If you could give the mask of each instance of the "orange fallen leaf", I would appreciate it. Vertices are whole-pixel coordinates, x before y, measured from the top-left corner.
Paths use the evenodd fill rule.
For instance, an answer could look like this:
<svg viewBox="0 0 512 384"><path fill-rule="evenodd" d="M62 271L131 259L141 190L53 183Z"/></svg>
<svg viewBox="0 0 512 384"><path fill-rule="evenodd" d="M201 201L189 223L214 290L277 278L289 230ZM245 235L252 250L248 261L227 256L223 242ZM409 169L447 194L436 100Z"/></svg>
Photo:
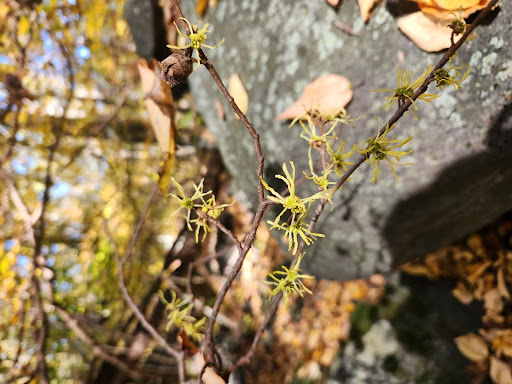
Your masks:
<svg viewBox="0 0 512 384"><path fill-rule="evenodd" d="M248 95L242 82L238 74L232 74L229 79L229 92L234 99L235 102L243 113L246 114L248 109L249 101Z"/></svg>
<svg viewBox="0 0 512 384"><path fill-rule="evenodd" d="M451 43L450 36L451 38L452 30L444 23L438 23L434 21L421 12L416 12L397 19L397 24L401 31L415 44L421 49L428 52L437 52L450 47ZM457 36L454 39L456 43L461 37Z"/></svg>
<svg viewBox="0 0 512 384"><path fill-rule="evenodd" d="M463 355L469 359L474 362L479 362L485 360L489 355L488 347L484 340L479 336L471 333L455 338L455 341L459 350Z"/></svg>
<svg viewBox="0 0 512 384"><path fill-rule="evenodd" d="M327 74L315 80L306 86L300 98L276 118L276 120L291 120L304 115L307 110L313 109L317 109L320 114L331 114L339 111L351 101L353 94L351 87L350 81L346 78L340 75L332 74Z"/></svg>
<svg viewBox="0 0 512 384"><path fill-rule="evenodd" d="M490 376L495 384L512 384L512 369L510 365L506 363L494 356L491 356L490 361Z"/></svg>
<svg viewBox="0 0 512 384"><path fill-rule="evenodd" d="M421 11L438 20L450 21L456 17L459 18L466 18L475 12L483 8L488 4L490 0L411 0L417 3Z"/></svg>
<svg viewBox="0 0 512 384"><path fill-rule="evenodd" d="M362 18L365 22L369 20L369 19L372 15L373 11L374 8L382 2L382 0L358 0L359 7L360 9L360 13Z"/></svg>

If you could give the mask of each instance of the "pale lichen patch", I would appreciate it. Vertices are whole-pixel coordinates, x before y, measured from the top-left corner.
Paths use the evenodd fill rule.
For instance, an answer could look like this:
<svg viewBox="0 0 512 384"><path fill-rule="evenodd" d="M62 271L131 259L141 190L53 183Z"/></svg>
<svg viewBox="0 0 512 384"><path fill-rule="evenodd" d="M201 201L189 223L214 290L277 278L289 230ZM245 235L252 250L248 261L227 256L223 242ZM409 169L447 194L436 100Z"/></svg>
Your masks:
<svg viewBox="0 0 512 384"><path fill-rule="evenodd" d="M512 77L512 60L509 61L504 63L502 67L504 69L497 73L496 78L498 81L503 82L507 80L508 78Z"/></svg>
<svg viewBox="0 0 512 384"><path fill-rule="evenodd" d="M489 44L497 49L498 49L502 48L504 44L504 40L496 36L493 36L491 39Z"/></svg>
<svg viewBox="0 0 512 384"><path fill-rule="evenodd" d="M487 75L491 74L491 70L495 63L497 58L498 58L498 54L495 52L490 53L490 54L483 58L482 63L482 69L481 74L483 75Z"/></svg>
<svg viewBox="0 0 512 384"><path fill-rule="evenodd" d="M473 68L477 67L480 63L483 55L482 52L478 51L475 51L472 55L470 60L469 65L472 69Z"/></svg>

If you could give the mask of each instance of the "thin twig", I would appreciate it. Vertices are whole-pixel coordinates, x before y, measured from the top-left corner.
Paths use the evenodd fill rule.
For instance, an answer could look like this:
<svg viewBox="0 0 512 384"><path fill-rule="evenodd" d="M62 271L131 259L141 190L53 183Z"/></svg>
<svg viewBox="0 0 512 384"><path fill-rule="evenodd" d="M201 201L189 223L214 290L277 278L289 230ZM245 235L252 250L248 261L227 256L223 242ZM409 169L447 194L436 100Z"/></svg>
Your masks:
<svg viewBox="0 0 512 384"><path fill-rule="evenodd" d="M106 351L111 346L103 346L97 343L80 325L77 320L72 317L64 308L54 303L55 312L67 327L69 329L83 342L91 347L92 351L95 355L117 367L122 371L134 378L153 377L160 377L164 374L169 374L170 372L163 373L163 374L147 368L143 369L134 369L127 363L114 356L115 355Z"/></svg>
<svg viewBox="0 0 512 384"><path fill-rule="evenodd" d="M180 384L186 383L185 382L184 356L183 352L178 351L168 344L167 342L148 321L139 309L128 292L124 277L123 262L119 254L117 246L109 229L106 221L104 222L104 229L106 234L113 246L114 252L114 257L115 257L118 269L118 281L125 301L130 307L142 326L160 345L167 353L176 359ZM123 259L126 259L126 255Z"/></svg>
<svg viewBox="0 0 512 384"><path fill-rule="evenodd" d="M335 20L334 23L335 27L339 28L339 29L348 34L354 36L359 36L359 33L355 31L350 27L338 20Z"/></svg>
<svg viewBox="0 0 512 384"><path fill-rule="evenodd" d="M187 292L189 295L193 295L192 290L192 283L191 285L192 275L193 269L197 266L205 263L209 261L223 256L229 251L232 249L232 245L222 250L209 255L200 259L196 260L188 265L187 272L187 278L186 276L187 284Z"/></svg>
<svg viewBox="0 0 512 384"><path fill-rule="evenodd" d="M132 234L128 247L122 260L122 264L124 264L132 254L135 244L140 234L140 231L144 222L152 202L156 194L159 189L157 184L155 184L152 190L140 215L138 220L134 231Z"/></svg>

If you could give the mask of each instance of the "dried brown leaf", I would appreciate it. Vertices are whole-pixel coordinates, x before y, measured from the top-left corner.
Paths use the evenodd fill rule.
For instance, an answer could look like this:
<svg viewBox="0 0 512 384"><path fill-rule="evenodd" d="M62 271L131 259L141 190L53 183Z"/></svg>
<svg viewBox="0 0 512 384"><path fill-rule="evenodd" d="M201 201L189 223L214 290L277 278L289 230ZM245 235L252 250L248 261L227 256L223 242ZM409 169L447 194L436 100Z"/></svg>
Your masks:
<svg viewBox="0 0 512 384"><path fill-rule="evenodd" d="M146 96L145 101L152 127L158 142L163 153L170 152L172 147L172 151L174 151L174 137L172 133L174 114L174 104L172 94L167 84L160 79L156 72L141 61L138 65L139 74L141 75L142 89ZM173 142L171 147L171 138Z"/></svg>
<svg viewBox="0 0 512 384"><path fill-rule="evenodd" d="M497 287L499 292L502 297L508 300L511 297L509 291L508 291L504 276L503 268L499 268L497 272Z"/></svg>
<svg viewBox="0 0 512 384"><path fill-rule="evenodd" d="M229 79L229 92L233 98L234 98L235 102L243 113L246 114L248 109L249 101L248 95L242 82L238 74L232 74Z"/></svg>
<svg viewBox="0 0 512 384"><path fill-rule="evenodd" d="M469 359L474 362L480 362L486 359L489 355L488 347L484 340L479 336L471 333L455 338L455 341L459 350L463 355Z"/></svg>
<svg viewBox="0 0 512 384"><path fill-rule="evenodd" d="M492 263L492 261L489 261L485 262L480 265L475 265L475 270L467 277L467 281L471 284L475 284L480 278L480 277L487 269Z"/></svg>
<svg viewBox="0 0 512 384"><path fill-rule="evenodd" d="M214 372L212 368L208 367L207 367L203 376L202 379L205 384L226 384L226 382L218 375Z"/></svg>
<svg viewBox="0 0 512 384"><path fill-rule="evenodd" d="M484 297L484 306L486 310L490 310L494 312L499 313L503 310L503 303L502 298L497 288L495 288L485 292Z"/></svg>
<svg viewBox="0 0 512 384"><path fill-rule="evenodd" d="M353 95L350 82L348 79L340 75L332 74L327 74L315 80L306 86L300 98L281 114L275 120L291 120L303 116L307 110L313 109L317 109L320 114L331 114L339 111L349 103Z"/></svg>
<svg viewBox="0 0 512 384"><path fill-rule="evenodd" d="M360 9L360 13L362 18L365 22L369 20L369 19L372 15L373 11L374 8L382 2L382 0L358 0L359 7Z"/></svg>
<svg viewBox="0 0 512 384"><path fill-rule="evenodd" d="M145 61L141 60L138 64L138 68L141 79L143 92L146 94L145 101L153 130L163 154L163 163L160 167L158 184L163 196L167 195L170 179L174 169L175 157L175 142L176 132L174 103L172 93L167 85L158 75L158 70L151 69Z"/></svg>
<svg viewBox="0 0 512 384"><path fill-rule="evenodd" d="M466 305L469 305L473 300L473 296L472 294L463 283L463 282L459 281L455 289L453 289L452 293L455 297L458 300L462 303Z"/></svg>
<svg viewBox="0 0 512 384"><path fill-rule="evenodd" d="M494 356L491 356L490 361L490 376L494 383L499 384L512 384L512 369L510 365L506 363Z"/></svg>
<svg viewBox="0 0 512 384"><path fill-rule="evenodd" d="M452 31L446 24L446 22L441 23L437 23L421 12L414 12L397 20L397 24L401 31L415 44L421 49L428 52L437 52L450 47L451 43L450 36L451 38ZM456 36L454 41L458 41L461 36Z"/></svg>
<svg viewBox="0 0 512 384"><path fill-rule="evenodd" d="M410 275L417 276L424 276L426 277L430 275L430 272L426 265L409 262L400 266L399 269L404 272Z"/></svg>
<svg viewBox="0 0 512 384"><path fill-rule="evenodd" d="M505 329L496 331L495 336L492 342L492 347L497 351L510 358L512 357L512 329Z"/></svg>

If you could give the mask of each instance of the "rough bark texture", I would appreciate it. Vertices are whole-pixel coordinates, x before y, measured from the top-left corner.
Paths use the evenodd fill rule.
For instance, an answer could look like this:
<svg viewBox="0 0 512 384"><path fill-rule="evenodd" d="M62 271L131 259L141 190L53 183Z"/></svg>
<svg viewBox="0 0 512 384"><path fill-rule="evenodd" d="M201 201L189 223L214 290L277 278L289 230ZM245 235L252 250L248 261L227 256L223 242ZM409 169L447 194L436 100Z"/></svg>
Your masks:
<svg viewBox="0 0 512 384"><path fill-rule="evenodd" d="M303 265L305 270L319 277L341 280L370 275L444 246L481 227L512 207L512 153L509 149L512 138L512 59L510 38L511 2L502 2L483 26L476 28L477 36L460 50L453 64L470 63L471 73L459 92L447 87L442 96L429 104L418 100L418 122L409 114L403 118L396 130L398 137L414 136L410 148L415 150L402 161L415 164L397 169L401 181L397 183L388 168L383 164L380 184L369 184L372 170L365 164L334 199L335 210L325 212L315 230L327 235L308 250ZM307 143L299 137L299 128L288 128L288 123L273 120L300 96L305 85L325 73L340 74L350 79L354 88L354 99L348 107L348 113L361 119L355 123L356 128L344 127L341 135L349 145L362 141L377 131L376 115L382 124L386 118L382 93L369 90L396 87L398 67L412 69L417 76L431 63L435 63L440 55L422 52L398 30L395 18L409 10L403 3L390 2L378 9L367 25L362 22L356 1L344 2L337 12L325 2L304 0L223 0L202 17L213 31L206 42L214 45L224 37L227 41L220 47L207 53L226 83L233 72L239 74L249 94L248 116L260 134L266 160L265 179L271 183L285 161L294 160L300 173L307 168ZM257 198L256 162L250 136L233 115L206 70L202 67L189 78L192 91L209 128L215 134L226 165L236 180L239 191L235 197L253 205ZM350 36L333 26L336 19L358 31L360 36ZM184 14L194 23L195 18L194 1L182 3ZM214 102L217 97L224 105L226 121L219 120ZM405 62L399 63L399 52L403 52Z"/></svg>

